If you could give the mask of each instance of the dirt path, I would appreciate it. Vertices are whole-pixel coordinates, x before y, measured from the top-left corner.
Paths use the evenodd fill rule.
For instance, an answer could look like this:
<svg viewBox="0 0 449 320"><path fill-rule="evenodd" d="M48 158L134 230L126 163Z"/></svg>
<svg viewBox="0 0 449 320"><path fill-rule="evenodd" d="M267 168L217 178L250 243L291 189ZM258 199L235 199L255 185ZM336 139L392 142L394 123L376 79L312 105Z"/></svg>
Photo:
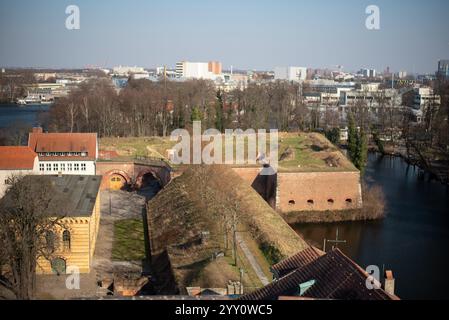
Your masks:
<svg viewBox="0 0 449 320"><path fill-rule="evenodd" d="M242 250L257 276L261 282L264 286L270 283L270 282L263 272L261 267L254 256L251 251L248 247L244 239L237 232L236 234L236 239L238 244Z"/></svg>

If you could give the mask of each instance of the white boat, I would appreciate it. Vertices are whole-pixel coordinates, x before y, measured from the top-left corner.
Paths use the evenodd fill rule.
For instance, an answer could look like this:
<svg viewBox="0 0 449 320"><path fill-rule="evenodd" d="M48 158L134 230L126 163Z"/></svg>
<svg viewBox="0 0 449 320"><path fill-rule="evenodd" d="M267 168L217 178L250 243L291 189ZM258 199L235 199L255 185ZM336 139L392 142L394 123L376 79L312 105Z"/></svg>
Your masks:
<svg viewBox="0 0 449 320"><path fill-rule="evenodd" d="M54 101L53 97L51 96L46 95L42 94L28 94L25 98L17 100L17 104L20 105L32 105L41 104L48 105L53 103Z"/></svg>

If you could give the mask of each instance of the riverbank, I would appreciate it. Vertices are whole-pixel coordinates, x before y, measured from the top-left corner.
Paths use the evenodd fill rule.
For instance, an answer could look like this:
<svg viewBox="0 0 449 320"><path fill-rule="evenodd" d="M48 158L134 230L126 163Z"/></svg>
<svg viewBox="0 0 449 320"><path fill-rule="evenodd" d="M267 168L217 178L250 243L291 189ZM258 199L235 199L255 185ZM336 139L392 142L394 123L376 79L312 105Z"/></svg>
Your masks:
<svg viewBox="0 0 449 320"><path fill-rule="evenodd" d="M402 146L386 147L381 151L376 145L370 145L368 150L371 152L375 152L380 154L384 156L389 156L398 157L405 161L408 165L415 166L420 170L419 177L424 178L426 172L428 174L430 179L434 179L438 181L444 185L449 185L449 160L445 161L443 160L439 161L435 160L431 161L430 167L424 165L417 159L411 157L407 155L406 148Z"/></svg>
<svg viewBox="0 0 449 320"><path fill-rule="evenodd" d="M410 166L401 157L393 157L370 153L364 179L368 185L377 185L381 186L385 195L386 205L385 209L386 215L384 219L372 221L356 221L332 223L304 224L291 225L310 244L322 249L324 239L335 240L338 228L338 239L347 242L337 245L340 249L363 268L370 265L375 265L382 269L392 269L396 280L396 292L403 299L448 299L449 295L447 291L449 280L445 275L449 264L449 258L445 253L449 244L449 218L447 214L449 189L435 180L420 179L417 167ZM328 243L329 248L334 244Z"/></svg>

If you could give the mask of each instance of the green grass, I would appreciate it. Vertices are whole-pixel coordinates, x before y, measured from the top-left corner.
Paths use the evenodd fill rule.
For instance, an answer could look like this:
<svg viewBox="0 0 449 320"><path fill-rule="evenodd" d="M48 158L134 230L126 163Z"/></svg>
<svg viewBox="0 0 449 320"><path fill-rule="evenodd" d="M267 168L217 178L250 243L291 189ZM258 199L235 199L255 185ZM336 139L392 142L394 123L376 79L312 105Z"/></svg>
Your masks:
<svg viewBox="0 0 449 320"><path fill-rule="evenodd" d="M279 133L280 140L278 153L279 157L289 146L294 152L294 156L279 162L279 171L286 172L337 171L356 171L355 167L322 135L314 133ZM164 138L160 137L128 137L124 138L100 138L100 149L105 150L116 150L120 156L116 160L140 156L163 158L167 158L167 150L172 148L178 142L174 141L170 141L169 137ZM331 167L326 164L325 158L331 154L337 155L341 160L339 167ZM244 139L244 158L247 159L248 143L248 139ZM233 166L242 167L247 166L251 167L260 165L256 164L243 164ZM236 156L236 142L234 139L233 154L234 161ZM222 142L222 161L224 161L225 147ZM266 142L266 152L270 151L269 141ZM203 148L209 143L203 142ZM268 133L266 138L269 139Z"/></svg>
<svg viewBox="0 0 449 320"><path fill-rule="evenodd" d="M114 237L112 253L112 260L117 261L138 261L145 258L145 245L143 223L142 219L129 219L125 220L116 221L114 225Z"/></svg>
<svg viewBox="0 0 449 320"><path fill-rule="evenodd" d="M100 138L100 148L106 150L116 150L120 156L129 157L133 157L138 156L145 157L145 156L149 157L166 158L166 150L170 149L177 143L170 141L169 137L164 138L162 137L125 137L123 138Z"/></svg>

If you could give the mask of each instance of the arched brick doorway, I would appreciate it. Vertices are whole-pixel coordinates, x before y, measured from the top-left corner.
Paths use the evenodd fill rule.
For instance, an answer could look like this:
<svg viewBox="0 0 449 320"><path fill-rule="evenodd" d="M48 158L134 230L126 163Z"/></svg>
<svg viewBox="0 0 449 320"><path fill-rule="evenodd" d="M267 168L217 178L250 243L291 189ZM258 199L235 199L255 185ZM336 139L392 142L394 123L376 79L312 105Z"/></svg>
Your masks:
<svg viewBox="0 0 449 320"><path fill-rule="evenodd" d="M160 186L162 186L162 184L161 180L157 174L154 170L147 168L149 169L144 169L140 171L136 177L135 183L135 187L137 188L141 188L147 180L152 179L153 179L157 180Z"/></svg>
<svg viewBox="0 0 449 320"><path fill-rule="evenodd" d="M110 171L104 175L104 179L103 183L105 188L111 190L121 190L131 185L132 180L126 172L119 170L112 170Z"/></svg>

